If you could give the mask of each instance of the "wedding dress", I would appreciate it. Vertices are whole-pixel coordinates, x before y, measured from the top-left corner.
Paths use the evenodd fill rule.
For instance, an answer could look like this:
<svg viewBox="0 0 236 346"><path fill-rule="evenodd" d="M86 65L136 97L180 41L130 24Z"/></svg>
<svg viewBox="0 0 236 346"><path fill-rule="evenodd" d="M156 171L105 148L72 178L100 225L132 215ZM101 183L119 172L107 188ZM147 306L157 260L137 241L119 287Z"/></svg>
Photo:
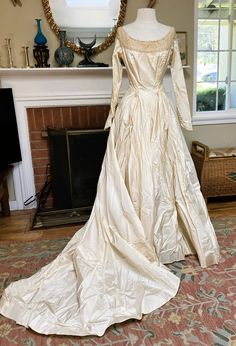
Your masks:
<svg viewBox="0 0 236 346"><path fill-rule="evenodd" d="M180 125L188 130L192 127L182 67L174 27L162 39L151 41L141 41L131 38L121 26L118 30L113 57L113 90L110 114L105 127L111 127L104 159L97 189L97 195L90 218L84 227L76 233L56 259L29 278L12 283L4 292L0 305L1 314L14 320L18 323L44 334L85 335L94 334L102 336L109 325L132 318L141 319L142 315L150 312L164 304L176 295L179 285L179 280L164 264L181 260L190 254L197 254L201 266L205 267L217 263L219 259L219 250L216 238L199 185L191 158L181 131ZM163 77L170 64L178 112L178 117L166 94L163 85ZM119 88L121 84L123 66L120 59L125 63L130 87L119 102Z"/></svg>

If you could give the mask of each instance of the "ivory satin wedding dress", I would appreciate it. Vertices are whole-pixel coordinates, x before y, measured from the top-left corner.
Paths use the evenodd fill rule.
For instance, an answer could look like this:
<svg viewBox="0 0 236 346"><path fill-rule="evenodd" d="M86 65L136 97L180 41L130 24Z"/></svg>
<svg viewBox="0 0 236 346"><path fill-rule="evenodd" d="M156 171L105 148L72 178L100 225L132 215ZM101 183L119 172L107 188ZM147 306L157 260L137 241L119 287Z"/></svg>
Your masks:
<svg viewBox="0 0 236 346"><path fill-rule="evenodd" d="M97 194L90 218L84 227L76 233L56 259L29 278L14 282L6 288L0 303L0 313L18 323L44 334L84 335L95 334L101 336L111 324L133 318L138 319L164 304L176 295L179 285L179 280L164 264L182 260L189 254L197 254L201 266L205 267L217 263L219 259L219 250L216 238L198 182L192 160L183 137L180 126L190 130L192 126L183 72L174 28L162 39L151 41L141 41L131 38L121 26L118 30L113 57L113 90L111 108L105 127L111 127L104 159L97 189ZM176 99L178 115L174 110L164 90L163 79L169 64L170 65ZM118 93L122 78L122 66L120 59L125 63L129 82L129 89L120 101Z"/></svg>

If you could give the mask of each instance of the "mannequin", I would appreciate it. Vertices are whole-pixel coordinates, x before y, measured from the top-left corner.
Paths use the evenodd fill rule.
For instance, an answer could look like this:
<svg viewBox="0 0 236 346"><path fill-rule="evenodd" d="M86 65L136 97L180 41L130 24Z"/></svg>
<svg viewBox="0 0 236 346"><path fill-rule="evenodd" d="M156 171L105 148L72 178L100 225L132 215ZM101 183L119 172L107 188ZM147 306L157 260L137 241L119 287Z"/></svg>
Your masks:
<svg viewBox="0 0 236 346"><path fill-rule="evenodd" d="M167 35L171 28L171 27L168 26L158 22L155 9L149 8L140 8L137 12L137 16L135 21L131 23L124 26L123 27L127 34L134 39L146 41L158 40L161 39Z"/></svg>

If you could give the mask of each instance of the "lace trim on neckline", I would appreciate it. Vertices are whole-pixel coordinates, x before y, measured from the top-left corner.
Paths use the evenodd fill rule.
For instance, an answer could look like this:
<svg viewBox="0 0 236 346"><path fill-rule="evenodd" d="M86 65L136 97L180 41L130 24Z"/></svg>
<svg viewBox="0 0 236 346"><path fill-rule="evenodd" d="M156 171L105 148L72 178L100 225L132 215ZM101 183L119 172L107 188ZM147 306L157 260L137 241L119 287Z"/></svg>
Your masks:
<svg viewBox="0 0 236 346"><path fill-rule="evenodd" d="M147 41L140 40L132 38L124 29L123 27L119 27L117 33L117 35L120 41L125 48L142 52L144 52L161 51L169 49L173 40L175 36L175 30L172 26L171 28L167 34L162 38L157 40Z"/></svg>

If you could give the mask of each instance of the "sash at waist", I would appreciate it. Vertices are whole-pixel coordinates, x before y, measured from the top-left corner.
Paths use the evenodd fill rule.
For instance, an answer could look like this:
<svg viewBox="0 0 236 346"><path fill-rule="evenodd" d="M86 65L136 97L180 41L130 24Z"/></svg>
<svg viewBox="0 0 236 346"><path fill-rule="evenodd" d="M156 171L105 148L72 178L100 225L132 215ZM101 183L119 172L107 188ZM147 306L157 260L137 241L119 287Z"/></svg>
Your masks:
<svg viewBox="0 0 236 346"><path fill-rule="evenodd" d="M156 94L160 92L165 92L165 90L163 84L161 84L157 86L147 86L149 87L143 86L137 86L129 85L129 87L127 91L128 94L133 93L147 93Z"/></svg>

